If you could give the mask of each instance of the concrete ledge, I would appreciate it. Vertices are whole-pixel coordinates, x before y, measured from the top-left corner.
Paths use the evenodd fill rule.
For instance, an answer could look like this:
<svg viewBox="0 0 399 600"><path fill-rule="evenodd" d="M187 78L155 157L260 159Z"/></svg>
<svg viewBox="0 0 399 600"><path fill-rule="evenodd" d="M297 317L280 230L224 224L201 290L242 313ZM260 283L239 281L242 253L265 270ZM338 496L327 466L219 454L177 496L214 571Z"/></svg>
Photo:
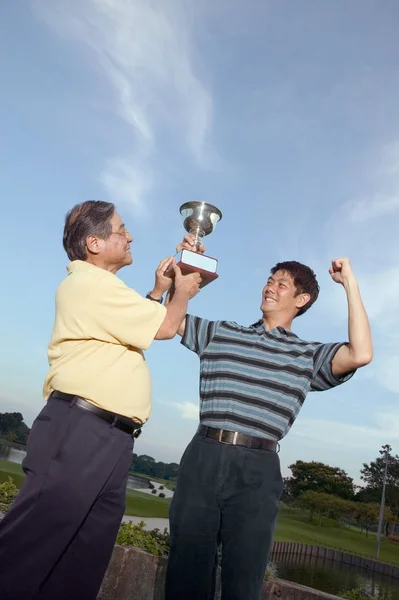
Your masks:
<svg viewBox="0 0 399 600"><path fill-rule="evenodd" d="M124 547L116 545L99 594L97 600L163 600L163 596L167 559L163 557L158 557L133 547ZM262 600L275 600L279 598L286 600L337 600L335 596L296 584L280 580L271 580L266 582L263 589ZM218 589L216 600L220 598L220 585Z"/></svg>
<svg viewBox="0 0 399 600"><path fill-rule="evenodd" d="M282 580L271 580L267 582L266 581L263 589L262 600L274 600L277 598L281 598L285 600L337 600L339 597L295 583L289 582Z"/></svg>
<svg viewBox="0 0 399 600"><path fill-rule="evenodd" d="M137 548L116 545L113 552L111 559L98 596L98 600L163 600L163 590L166 571L167 560L163 557L158 557Z"/></svg>

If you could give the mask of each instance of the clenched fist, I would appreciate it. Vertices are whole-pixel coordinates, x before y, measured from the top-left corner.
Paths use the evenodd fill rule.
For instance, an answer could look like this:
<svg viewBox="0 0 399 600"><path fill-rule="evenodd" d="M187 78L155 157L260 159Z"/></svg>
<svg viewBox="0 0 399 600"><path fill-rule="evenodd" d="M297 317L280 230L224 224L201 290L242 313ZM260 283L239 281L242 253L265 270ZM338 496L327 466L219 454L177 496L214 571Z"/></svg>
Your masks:
<svg viewBox="0 0 399 600"><path fill-rule="evenodd" d="M333 281L342 285L348 280L355 277L354 276L352 268L349 258L338 258L332 260L331 266L329 272Z"/></svg>

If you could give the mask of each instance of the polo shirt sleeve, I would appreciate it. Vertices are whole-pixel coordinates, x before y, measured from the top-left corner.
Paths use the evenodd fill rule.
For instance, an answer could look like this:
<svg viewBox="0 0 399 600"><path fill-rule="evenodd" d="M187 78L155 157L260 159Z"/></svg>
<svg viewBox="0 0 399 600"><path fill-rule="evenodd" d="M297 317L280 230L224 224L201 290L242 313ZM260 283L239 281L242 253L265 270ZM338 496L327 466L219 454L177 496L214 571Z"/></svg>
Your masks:
<svg viewBox="0 0 399 600"><path fill-rule="evenodd" d="M335 376L332 372L332 362L335 355L341 346L346 345L343 343L328 343L326 344L318 344L316 347L313 361L314 365L310 391L324 391L337 386L349 380L354 375L355 370L340 376Z"/></svg>
<svg viewBox="0 0 399 600"><path fill-rule="evenodd" d="M148 349L156 335L166 315L166 308L159 303L146 299L116 277L104 277L98 284L89 307L91 319L91 333L94 338L133 347L142 350Z"/></svg>
<svg viewBox="0 0 399 600"><path fill-rule="evenodd" d="M189 314L186 316L185 329L181 342L181 343L190 350L194 352L200 357L207 347L214 336L219 322L217 321L211 321L195 316Z"/></svg>

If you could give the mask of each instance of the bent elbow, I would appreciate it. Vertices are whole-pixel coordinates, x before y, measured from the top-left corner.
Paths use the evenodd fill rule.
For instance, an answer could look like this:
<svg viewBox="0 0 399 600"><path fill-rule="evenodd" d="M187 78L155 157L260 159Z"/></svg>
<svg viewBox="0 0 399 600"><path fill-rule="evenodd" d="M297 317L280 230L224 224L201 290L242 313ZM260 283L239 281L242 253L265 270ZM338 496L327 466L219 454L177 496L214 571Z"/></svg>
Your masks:
<svg viewBox="0 0 399 600"><path fill-rule="evenodd" d="M156 340L169 340L174 338L176 334L176 331L172 330L172 328L168 327L161 327L159 331L157 333L155 337Z"/></svg>
<svg viewBox="0 0 399 600"><path fill-rule="evenodd" d="M372 362L373 358L373 352L371 351L363 354L359 356L355 359L356 368L360 368L366 366Z"/></svg>

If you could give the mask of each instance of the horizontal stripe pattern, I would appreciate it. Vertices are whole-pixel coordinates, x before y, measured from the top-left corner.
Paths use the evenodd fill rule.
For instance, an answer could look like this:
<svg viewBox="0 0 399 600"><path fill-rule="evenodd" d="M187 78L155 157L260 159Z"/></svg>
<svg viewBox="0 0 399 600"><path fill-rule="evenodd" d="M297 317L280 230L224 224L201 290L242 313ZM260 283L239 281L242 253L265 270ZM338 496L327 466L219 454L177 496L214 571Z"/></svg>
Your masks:
<svg viewBox="0 0 399 600"><path fill-rule="evenodd" d="M226 321L211 321L187 314L182 344L200 357L200 419L202 424L279 441L285 436L296 419L309 391L323 391L339 385L350 378L354 373L335 378L331 370L332 359L342 343L325 344L301 340L292 332L280 327L266 332L262 320L249 327Z"/></svg>

